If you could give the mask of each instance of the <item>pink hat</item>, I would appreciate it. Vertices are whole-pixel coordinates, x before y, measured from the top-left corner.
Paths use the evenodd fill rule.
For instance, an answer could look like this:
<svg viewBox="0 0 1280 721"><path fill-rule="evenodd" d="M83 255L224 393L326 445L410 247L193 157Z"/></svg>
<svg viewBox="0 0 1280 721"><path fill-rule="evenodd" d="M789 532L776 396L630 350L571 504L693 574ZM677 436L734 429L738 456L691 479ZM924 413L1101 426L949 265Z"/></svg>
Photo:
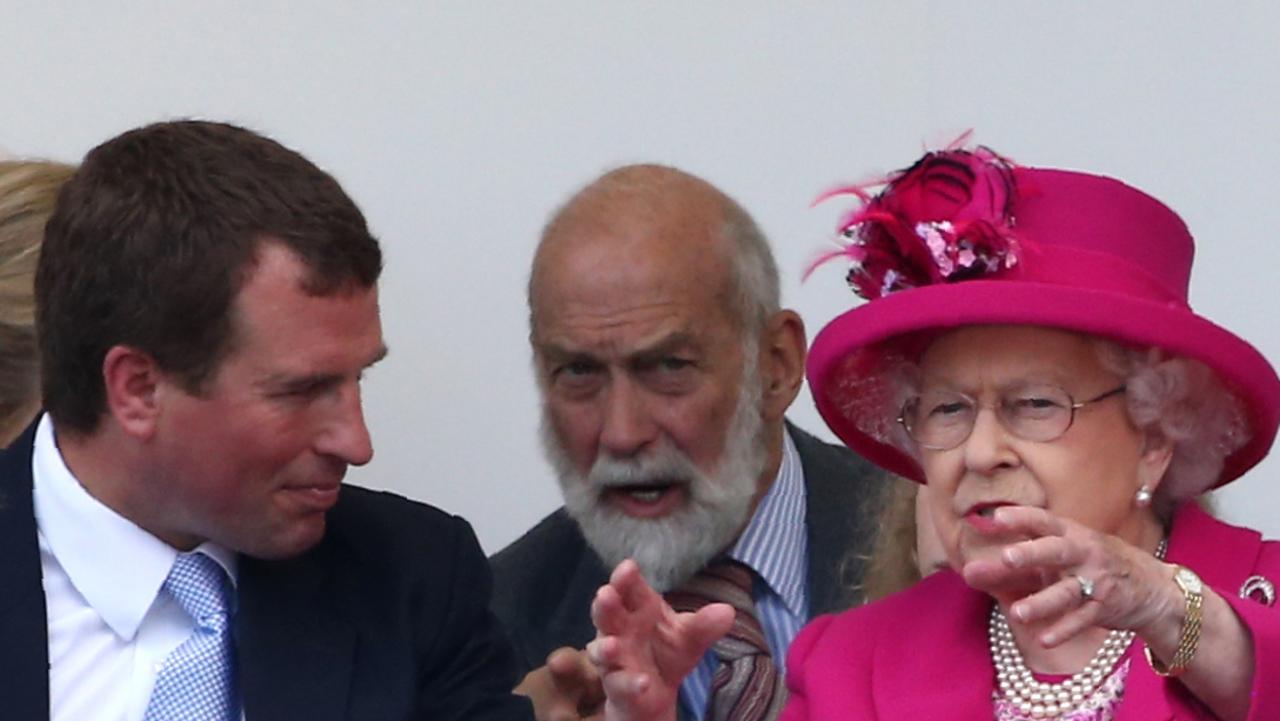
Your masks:
<svg viewBox="0 0 1280 721"><path fill-rule="evenodd" d="M1194 313L1186 300L1195 244L1180 217L1156 199L1115 179L1071 171L1018 167L987 149L968 151L953 148L926 154L917 164L876 183L836 191L856 194L865 202L841 222L848 246L817 261L846 256L854 260L848 283L868 302L833 319L814 339L806 371L821 416L848 446L884 468L917 481L924 481L918 462L889 442L895 435L893 387L881 371L923 348L920 343L936 331L977 324L1029 324L1079 331L1202 361L1243 401L1250 439L1227 458L1217 486L1233 480L1260 461L1270 449L1280 422L1280 380L1267 360L1248 342ZM881 194L871 198L864 188L885 185Z"/></svg>

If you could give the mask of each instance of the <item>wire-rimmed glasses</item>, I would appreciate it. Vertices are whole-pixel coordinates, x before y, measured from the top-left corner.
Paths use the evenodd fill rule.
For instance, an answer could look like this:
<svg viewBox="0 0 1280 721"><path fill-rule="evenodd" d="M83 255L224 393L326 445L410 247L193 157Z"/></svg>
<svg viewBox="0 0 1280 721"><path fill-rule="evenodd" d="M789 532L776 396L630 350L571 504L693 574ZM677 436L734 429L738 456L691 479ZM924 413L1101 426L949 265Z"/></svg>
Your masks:
<svg viewBox="0 0 1280 721"><path fill-rule="evenodd" d="M1037 442L1050 442L1062 436L1072 426L1077 410L1120 394L1127 389L1123 384L1088 400L1077 402L1063 388L1050 384L1032 384L1011 389L1002 393L997 402L990 405L1002 425L1017 438ZM931 389L909 399L904 405L897 420L921 448L943 451L955 448L964 442L972 432L980 408L990 404L980 404L969 395L949 389Z"/></svg>

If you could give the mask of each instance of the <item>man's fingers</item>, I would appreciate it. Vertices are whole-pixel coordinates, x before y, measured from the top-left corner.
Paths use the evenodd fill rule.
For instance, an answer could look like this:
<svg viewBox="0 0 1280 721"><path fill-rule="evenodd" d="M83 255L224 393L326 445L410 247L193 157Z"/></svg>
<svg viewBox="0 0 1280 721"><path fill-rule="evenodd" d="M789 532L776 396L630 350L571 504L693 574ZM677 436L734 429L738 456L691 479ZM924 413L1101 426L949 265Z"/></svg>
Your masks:
<svg viewBox="0 0 1280 721"><path fill-rule="evenodd" d="M554 651L548 656L546 665L558 685L581 685L594 683L598 685L598 675L584 651L570 647L563 647Z"/></svg>
<svg viewBox="0 0 1280 721"><path fill-rule="evenodd" d="M630 611L640 611L650 607L656 601L660 601L661 597L648 585L635 562L628 559L620 563L611 575L609 585L616 589L625 608Z"/></svg>
<svg viewBox="0 0 1280 721"><path fill-rule="evenodd" d="M615 635L623 632L628 618L628 612L624 606L621 596L611 582L598 590L590 609L590 613L593 624L601 634Z"/></svg>
<svg viewBox="0 0 1280 721"><path fill-rule="evenodd" d="M564 697L574 700L578 716L587 717L597 712L604 701L604 694L599 674L584 650L575 649L571 647L563 647L551 653L547 660L547 667L557 688Z"/></svg>
<svg viewBox="0 0 1280 721"><path fill-rule="evenodd" d="M652 683L650 677L645 673L626 671L617 671L606 674L603 678L603 685L608 697L608 704L621 712L620 718L630 718L642 706L643 696Z"/></svg>
<svg viewBox="0 0 1280 721"><path fill-rule="evenodd" d="M621 652L621 645L615 636L601 636L590 642L586 648L586 653L591 662L597 669L606 673L619 667Z"/></svg>
<svg viewBox="0 0 1280 721"><path fill-rule="evenodd" d="M732 627L735 617L735 611L733 607L724 603L713 603L703 607L685 621L688 634L689 643L693 645L699 658L717 640L724 636Z"/></svg>

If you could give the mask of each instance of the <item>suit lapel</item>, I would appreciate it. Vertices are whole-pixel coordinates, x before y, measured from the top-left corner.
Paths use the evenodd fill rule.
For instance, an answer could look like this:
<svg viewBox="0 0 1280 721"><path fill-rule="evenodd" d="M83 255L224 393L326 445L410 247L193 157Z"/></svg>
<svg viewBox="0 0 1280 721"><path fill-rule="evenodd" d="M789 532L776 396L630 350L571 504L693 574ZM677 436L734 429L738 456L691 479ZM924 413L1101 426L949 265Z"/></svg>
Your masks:
<svg viewBox="0 0 1280 721"><path fill-rule="evenodd" d="M0 567L4 574L4 581L0 583L0 664L0 706L5 717L39 720L48 719L49 707L47 619L32 498L31 456L34 425L0 455Z"/></svg>
<svg viewBox="0 0 1280 721"><path fill-rule="evenodd" d="M321 546L299 558L285 561L262 561L240 556L236 637L240 684L246 717L255 721L306 719L310 721L338 721L346 718L356 641L355 631L339 610L321 558L327 549Z"/></svg>
<svg viewBox="0 0 1280 721"><path fill-rule="evenodd" d="M858 523L880 492L882 475L865 464L859 464L856 457L829 446L787 422L786 430L795 443L804 473L808 556L807 586L810 618L850 607L856 600L856 588L861 579L861 569L853 550L868 543L867 523Z"/></svg>

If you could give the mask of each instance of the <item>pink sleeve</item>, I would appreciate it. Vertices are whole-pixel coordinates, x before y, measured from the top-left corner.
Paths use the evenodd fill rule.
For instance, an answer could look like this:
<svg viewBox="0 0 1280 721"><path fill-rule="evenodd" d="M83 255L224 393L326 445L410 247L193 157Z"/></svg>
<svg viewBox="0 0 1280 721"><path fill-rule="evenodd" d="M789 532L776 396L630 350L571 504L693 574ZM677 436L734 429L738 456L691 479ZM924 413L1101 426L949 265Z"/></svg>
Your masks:
<svg viewBox="0 0 1280 721"><path fill-rule="evenodd" d="M793 643L788 654L787 680L790 696L780 721L870 721L875 718L875 707L870 694L870 667L873 654L866 632L866 606L839 615L819 617L805 627Z"/></svg>
<svg viewBox="0 0 1280 721"><path fill-rule="evenodd" d="M786 682L789 692L788 700L779 721L806 721L810 718L805 691L806 665L810 653L834 618L833 616L820 616L804 626L791 645L787 655L787 671Z"/></svg>
<svg viewBox="0 0 1280 721"><path fill-rule="evenodd" d="M1239 598L1237 589L1214 589L1228 602L1249 631L1254 647L1254 672L1251 693L1251 703L1248 721L1275 721L1280 718L1280 608L1265 605L1253 600ZM1275 583L1280 583L1280 544L1266 541L1257 565L1254 570Z"/></svg>

